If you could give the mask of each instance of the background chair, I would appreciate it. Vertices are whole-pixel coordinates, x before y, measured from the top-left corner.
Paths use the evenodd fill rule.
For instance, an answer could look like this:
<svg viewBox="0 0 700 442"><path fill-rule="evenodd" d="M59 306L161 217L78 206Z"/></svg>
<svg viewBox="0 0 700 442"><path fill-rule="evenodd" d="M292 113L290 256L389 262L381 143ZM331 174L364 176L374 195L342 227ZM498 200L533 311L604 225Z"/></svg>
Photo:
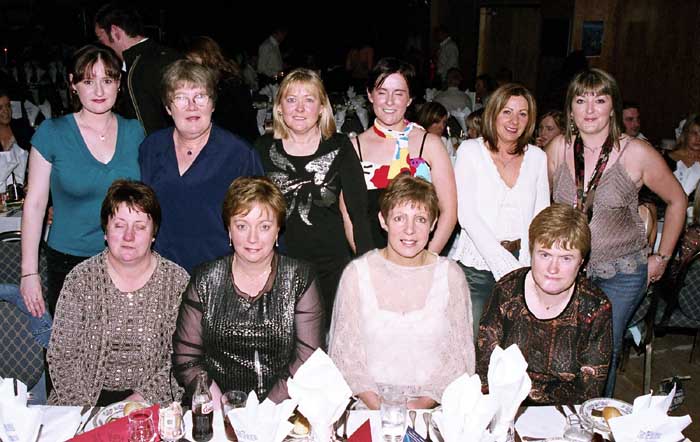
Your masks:
<svg viewBox="0 0 700 442"><path fill-rule="evenodd" d="M42 376L44 371L43 348L34 338L29 327L28 317L10 302L0 301L0 376L16 378L26 384L29 390L35 386Z"/></svg>

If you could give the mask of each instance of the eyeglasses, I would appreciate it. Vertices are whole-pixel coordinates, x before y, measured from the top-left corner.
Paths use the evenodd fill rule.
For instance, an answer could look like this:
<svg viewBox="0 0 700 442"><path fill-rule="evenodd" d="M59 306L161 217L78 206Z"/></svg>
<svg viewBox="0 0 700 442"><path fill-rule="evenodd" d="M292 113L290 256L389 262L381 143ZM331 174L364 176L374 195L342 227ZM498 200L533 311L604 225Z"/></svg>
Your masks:
<svg viewBox="0 0 700 442"><path fill-rule="evenodd" d="M185 95L177 95L172 98L172 103L180 110L186 110L191 100L197 107L203 107L208 104L210 99L209 95L203 94L198 94L191 98Z"/></svg>

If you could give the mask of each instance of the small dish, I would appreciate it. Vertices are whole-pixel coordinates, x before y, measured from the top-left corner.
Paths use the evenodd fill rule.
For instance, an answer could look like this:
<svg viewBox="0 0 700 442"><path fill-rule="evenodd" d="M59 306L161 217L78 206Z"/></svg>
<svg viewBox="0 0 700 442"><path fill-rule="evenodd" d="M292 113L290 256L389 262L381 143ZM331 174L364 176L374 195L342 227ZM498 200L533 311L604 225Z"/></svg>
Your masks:
<svg viewBox="0 0 700 442"><path fill-rule="evenodd" d="M578 414L580 415L583 421L593 427L597 432L608 433L610 432L610 428L602 415L594 415L594 410L601 410L606 407L616 407L622 415L627 415L632 413L632 405L623 401L611 398L595 398L587 401L582 404Z"/></svg>
<svg viewBox="0 0 700 442"><path fill-rule="evenodd" d="M105 407L93 418L92 423L92 428L95 428L110 422L117 419L124 417L124 409L127 404L135 401L121 401L123 402L118 402ZM145 408L149 407L150 405L144 402L137 402Z"/></svg>

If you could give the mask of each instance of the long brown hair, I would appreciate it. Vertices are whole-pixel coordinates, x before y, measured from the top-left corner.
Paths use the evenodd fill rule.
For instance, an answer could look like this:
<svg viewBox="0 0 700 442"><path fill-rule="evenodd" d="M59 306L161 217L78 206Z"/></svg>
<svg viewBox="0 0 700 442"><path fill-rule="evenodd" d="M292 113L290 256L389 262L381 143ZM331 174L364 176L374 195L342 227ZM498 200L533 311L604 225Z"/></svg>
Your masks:
<svg viewBox="0 0 700 442"><path fill-rule="evenodd" d="M511 83L503 85L491 94L489 98L484 112L481 130L482 136L489 150L494 151L498 151L498 139L496 127L496 121L499 114L505 107L510 98L516 96L522 97L528 102L528 121L524 131L517 140L515 149L509 153L519 155L524 153L526 147L534 132L537 111L534 97L526 87L518 84Z"/></svg>
<svg viewBox="0 0 700 442"><path fill-rule="evenodd" d="M197 36L191 40L185 52L187 58L191 60L199 63L206 67L213 69L220 74L227 74L232 76L239 77L240 73L240 68L236 62L226 57L218 43L210 37L206 36Z"/></svg>

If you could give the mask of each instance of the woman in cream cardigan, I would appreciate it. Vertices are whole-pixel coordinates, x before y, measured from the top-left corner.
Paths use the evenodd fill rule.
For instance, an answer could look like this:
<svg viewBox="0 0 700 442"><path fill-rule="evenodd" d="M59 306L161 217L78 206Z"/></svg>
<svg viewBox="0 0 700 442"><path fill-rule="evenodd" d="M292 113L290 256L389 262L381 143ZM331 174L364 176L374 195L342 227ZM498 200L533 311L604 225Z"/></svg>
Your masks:
<svg viewBox="0 0 700 442"><path fill-rule="evenodd" d="M476 339L481 313L496 281L513 270L530 264L527 228L536 214L549 205L550 199L546 155L541 149L527 143L534 131L536 111L535 101L531 93L521 85L507 84L502 86L493 93L485 109L481 137L463 142L458 151L455 169L458 199L458 218L461 228L461 233L450 253L450 258L458 261L466 275L471 294L474 334Z"/></svg>

